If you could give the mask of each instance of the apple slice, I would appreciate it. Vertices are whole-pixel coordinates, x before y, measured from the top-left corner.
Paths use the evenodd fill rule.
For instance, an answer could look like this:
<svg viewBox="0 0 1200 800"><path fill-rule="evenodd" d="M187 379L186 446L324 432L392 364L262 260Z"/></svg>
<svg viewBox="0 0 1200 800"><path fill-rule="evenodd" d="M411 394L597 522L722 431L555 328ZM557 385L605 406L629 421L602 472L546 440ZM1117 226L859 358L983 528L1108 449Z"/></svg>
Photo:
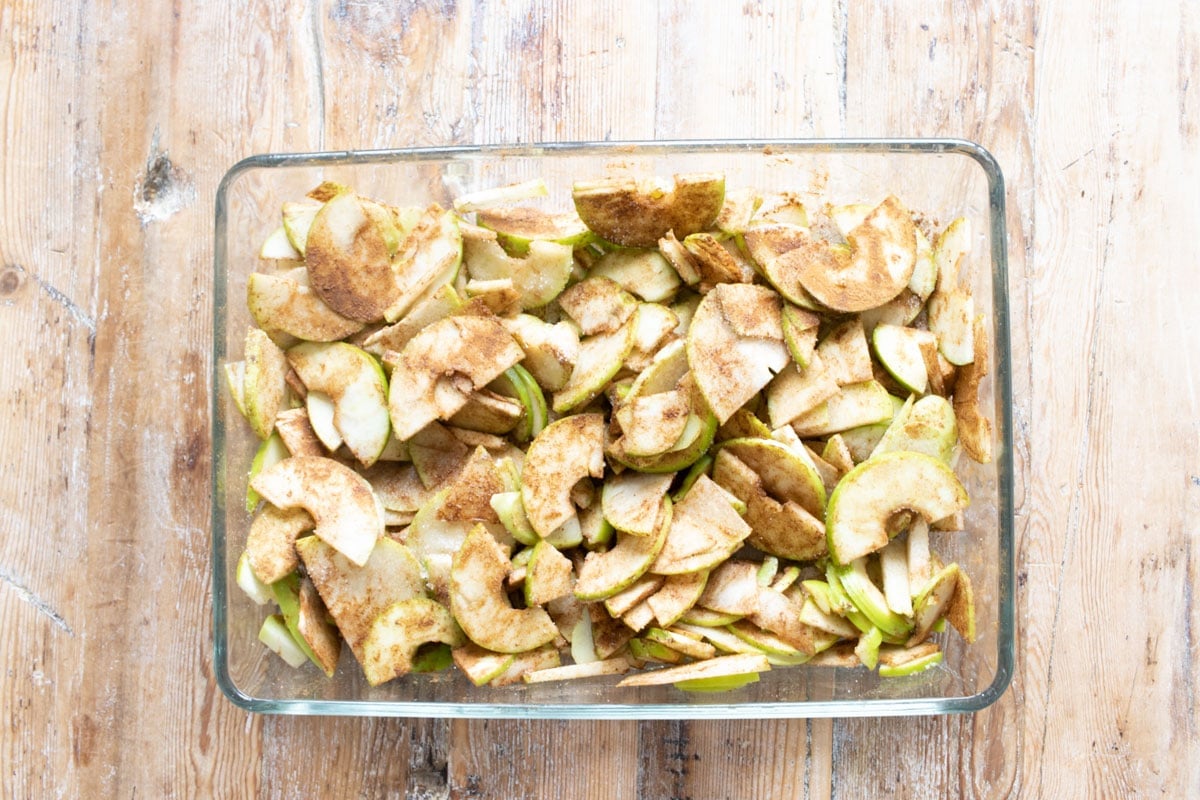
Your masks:
<svg viewBox="0 0 1200 800"><path fill-rule="evenodd" d="M580 479L587 477L602 478L604 473L603 443L604 437L604 417L599 414L579 414L560 419L546 427L530 445L523 464L521 496L530 523L539 536L546 537L576 515L569 491Z"/></svg>
<svg viewBox="0 0 1200 800"><path fill-rule="evenodd" d="M396 437L404 442L434 420L447 419L464 406L472 393L482 388L525 356L517 343L497 319L477 316L456 316L434 322L411 339L400 355L396 368L406 379L391 381L387 406Z"/></svg>
<svg viewBox="0 0 1200 800"><path fill-rule="evenodd" d="M945 617L967 643L971 644L975 642L977 637L976 628L976 621L973 586L966 572L959 567L954 591L949 604L945 611Z"/></svg>
<svg viewBox="0 0 1200 800"><path fill-rule="evenodd" d="M651 536L658 526L665 498L675 474L647 474L628 471L606 478L601 493L601 505L604 517L618 531L640 536Z"/></svg>
<svg viewBox="0 0 1200 800"><path fill-rule="evenodd" d="M556 413L563 414L585 405L597 396L619 371L633 349L635 328L631 320L613 332L587 337L581 341L576 363L565 385L554 394L553 408Z"/></svg>
<svg viewBox="0 0 1200 800"><path fill-rule="evenodd" d="M630 456L651 456L666 452L678 442L684 433L690 416L690 405L687 397L680 391L670 391L663 393L632 398L615 409L614 416L621 429L621 452Z"/></svg>
<svg viewBox="0 0 1200 800"><path fill-rule="evenodd" d="M751 533L751 528L735 510L727 493L706 475L701 475L675 509L665 544L649 569L658 574L677 575L706 571L729 558Z"/></svg>
<svg viewBox="0 0 1200 800"><path fill-rule="evenodd" d="M715 220L724 202L725 186L724 176L719 174L694 173L674 175L673 185L662 179L656 178L638 181L632 178L613 178L575 183L572 193L576 211L588 228L605 240L628 247L654 247L660 239L670 231L680 238L705 229Z"/></svg>
<svg viewBox="0 0 1200 800"><path fill-rule="evenodd" d="M940 459L943 463L950 464L956 444L959 440L955 414L950 402L937 395L929 395L898 411L871 456L892 452L907 451L922 453Z"/></svg>
<svg viewBox="0 0 1200 800"><path fill-rule="evenodd" d="M878 672L881 677L901 677L914 675L934 667L943 662L944 654L939 650L928 652L921 651L921 656L909 651L918 651L922 646L909 649L881 648L879 658L879 665Z"/></svg>
<svg viewBox="0 0 1200 800"><path fill-rule="evenodd" d="M476 221L479 226L493 230L506 249L517 254L526 254L533 241L545 241L573 247L580 247L592 239L592 234L575 212L550 213L534 207L514 207L481 209L476 212Z"/></svg>
<svg viewBox="0 0 1200 800"><path fill-rule="evenodd" d="M912 328L880 323L874 329L872 336L872 343L879 362L896 381L909 391L921 394L927 390L929 380L925 359L922 353L922 340L932 340L932 334Z"/></svg>
<svg viewBox="0 0 1200 800"><path fill-rule="evenodd" d="M251 315L257 324L266 331L282 333L307 341L336 341L356 333L363 328L363 323L340 315L326 304L310 287L307 268L299 267L279 274L251 273L247 285L247 304Z"/></svg>
<svg viewBox="0 0 1200 800"><path fill-rule="evenodd" d="M266 505L252 524L247 538L246 555L257 579L266 584L276 583L297 568L299 562L295 549L295 541L302 533L312 530L315 523L310 514L302 508L282 510L272 505Z"/></svg>
<svg viewBox="0 0 1200 800"><path fill-rule="evenodd" d="M463 301L450 283L444 283L433 287L412 305L411 310L395 323L378 329L365 338L362 344L363 348L369 352L382 356L389 350L400 352L414 336L430 324L454 314L461 310L464 305Z"/></svg>
<svg viewBox="0 0 1200 800"><path fill-rule="evenodd" d="M960 366L970 363L974 357L973 334L973 320L975 316L974 298L966 287L956 287L948 290L937 289L930 297L927 305L930 331L937 337L940 353L952 364Z"/></svg>
<svg viewBox="0 0 1200 800"><path fill-rule="evenodd" d="M382 319L385 311L396 298L400 290L391 260L400 232L391 214L373 202L347 191L332 198L316 213L307 235L305 259L312 288L329 307L342 316L365 323Z"/></svg>
<svg viewBox="0 0 1200 800"><path fill-rule="evenodd" d="M974 323L973 345L974 349L974 358L971 364L962 367L955 385L953 405L960 440L964 449L971 458L980 463L990 463L992 456L992 429L990 420L983 415L979 401L979 384L989 371L988 335L982 316L976 316Z"/></svg>
<svg viewBox="0 0 1200 800"><path fill-rule="evenodd" d="M375 462L387 443L390 432L390 423L387 404L388 391L386 378L377 361L365 351L345 343L317 343L305 342L287 351L287 359L310 392L317 391L328 395L334 404L333 422L342 440L363 466L369 466Z"/></svg>
<svg viewBox="0 0 1200 800"><path fill-rule="evenodd" d="M569 317L576 322L582 334L590 336L599 333L611 333L626 323L638 308L638 301L614 281L605 277L591 277L573 285L560 294L557 299L560 306Z"/></svg>
<svg viewBox="0 0 1200 800"><path fill-rule="evenodd" d="M809 460L795 450L777 441L762 439L735 439L722 443L720 452L725 452L736 457L743 462L761 479L763 487L769 494L783 502L793 501L814 516L822 516L825 509L825 492L823 483Z"/></svg>
<svg viewBox="0 0 1200 800"><path fill-rule="evenodd" d="M257 474L282 460L290 455L289 450L285 445L283 439L277 431L261 442L252 460L248 477L251 482ZM246 507L247 513L252 513L258 508L261 498L249 484L247 488Z"/></svg>
<svg viewBox="0 0 1200 800"><path fill-rule="evenodd" d="M649 536L618 535L616 545L604 553L594 552L588 553L580 570L574 589L575 597L585 601L604 599L629 586L646 572L659 554L664 546L673 515L671 501L664 497L664 504L655 532Z"/></svg>
<svg viewBox="0 0 1200 800"><path fill-rule="evenodd" d="M674 296L681 284L677 273L657 250L622 249L609 252L599 259L589 272L589 276L607 278L615 282L624 290L647 302L658 303L667 301Z"/></svg>
<svg viewBox="0 0 1200 800"><path fill-rule="evenodd" d="M683 244L676 237L673 232L668 231L658 242L658 249L676 271L682 281L689 286L694 286L700 282L700 267L696 259Z"/></svg>
<svg viewBox="0 0 1200 800"><path fill-rule="evenodd" d="M621 617L632 610L661 588L666 579L662 576L649 573L645 573L626 588L604 599L603 604L605 608L612 617Z"/></svg>
<svg viewBox="0 0 1200 800"><path fill-rule="evenodd" d="M909 570L906 543L898 538L890 541L879 553L879 561L883 592L889 608L901 616L913 617L912 594L909 579Z"/></svg>
<svg viewBox="0 0 1200 800"><path fill-rule="evenodd" d="M617 686L647 686L681 682L686 685L693 681L706 680L724 677L738 676L769 671L771 667L765 655L737 654L733 655L720 656L695 663L648 672L641 673L626 678L619 682Z"/></svg>
<svg viewBox="0 0 1200 800"><path fill-rule="evenodd" d="M448 610L433 600L418 597L400 601L390 606L374 620L362 643L362 667L369 685L377 686L412 671L414 658L420 645L437 642L456 647L465 643L465 638Z"/></svg>
<svg viewBox="0 0 1200 800"><path fill-rule="evenodd" d="M259 580L255 574L247 552L243 551L237 562L235 574L235 580L240 589L257 605L264 605L273 598L269 585Z"/></svg>
<svg viewBox="0 0 1200 800"><path fill-rule="evenodd" d="M788 351L796 365L803 369L807 368L815 350L820 320L816 315L787 302L783 307L781 321L781 328Z"/></svg>
<svg viewBox="0 0 1200 800"><path fill-rule="evenodd" d="M512 662L502 673L491 680L488 685L495 687L502 687L523 682L526 675L535 672L556 668L561 665L561 658L557 649L550 644L537 649L515 655Z"/></svg>
<svg viewBox="0 0 1200 800"><path fill-rule="evenodd" d="M709 571L694 572L668 576L662 587L654 594L646 598L646 602L660 626L665 628L675 624L697 603L707 583Z"/></svg>
<svg viewBox="0 0 1200 800"><path fill-rule="evenodd" d="M301 256L305 255L308 235L316 214L322 209L322 203L316 203L287 201L282 204L281 210L282 226L291 245Z"/></svg>
<svg viewBox="0 0 1200 800"><path fill-rule="evenodd" d="M285 228L281 225L265 238L260 248L259 259L282 261L298 261L302 259L302 254L292 245Z"/></svg>
<svg viewBox="0 0 1200 800"><path fill-rule="evenodd" d="M720 283L751 283L756 273L744 259L727 249L726 243L709 233L702 232L687 236L683 241L683 245L696 265L699 276L700 291L703 292Z"/></svg>
<svg viewBox="0 0 1200 800"><path fill-rule="evenodd" d="M503 674L515 661L515 655L491 652L471 642L453 649L452 656L455 665L477 686L483 686Z"/></svg>
<svg viewBox="0 0 1200 800"><path fill-rule="evenodd" d="M631 667L630 661L622 657L600 661L541 669L526 673L523 677L524 683L537 683L597 677L627 673Z"/></svg>
<svg viewBox="0 0 1200 800"><path fill-rule="evenodd" d="M522 256L509 255L501 246L494 231L472 225L462 224L463 242L463 258L471 278L481 280L511 279L520 299L520 306L524 309L540 308L558 296L567 284L574 264L572 247L567 244L560 244L549 241L530 241L527 252Z"/></svg>
<svg viewBox="0 0 1200 800"><path fill-rule="evenodd" d="M513 609L505 593L504 584L511 564L492 535L481 524L472 530L454 557L450 573L449 594L451 611L464 632L475 643L490 650L505 653L520 653L532 650L554 640L559 631L543 608Z"/></svg>
<svg viewBox="0 0 1200 800"><path fill-rule="evenodd" d="M819 312L826 310L801 284L796 263L805 258L817 258L823 255L823 243L813 237L807 226L785 221L761 221L754 224L742 235L747 251L771 286L788 301L801 308Z"/></svg>
<svg viewBox="0 0 1200 800"><path fill-rule="evenodd" d="M915 512L928 522L946 517L966 507L969 501L966 491L950 468L935 458L920 453L896 452L873 457L860 464L842 479L830 498L826 514L826 523L829 551L836 563L846 564L884 547L889 540L888 523L895 514L904 511Z"/></svg>
<svg viewBox="0 0 1200 800"><path fill-rule="evenodd" d="M724 423L789 363L790 358L782 340L781 306L778 295L762 287L747 285L721 284L705 295L697 309L687 336L686 350L689 367L697 386L720 423Z"/></svg>
<svg viewBox="0 0 1200 800"><path fill-rule="evenodd" d="M316 537L306 537L296 541L296 548L310 578L347 644L358 659L362 661L362 645L375 619L390 606L401 601L424 596L424 589L419 567L411 551L403 545L390 539L382 539L365 565L357 566Z"/></svg>
<svg viewBox="0 0 1200 800"><path fill-rule="evenodd" d="M959 572L957 564L950 564L939 571L920 592L913 602L915 625L911 635L907 641L905 646L912 647L921 643L928 637L937 621L941 619L950 606L956 591Z"/></svg>
<svg viewBox="0 0 1200 800"><path fill-rule="evenodd" d="M314 662L320 667L327 677L332 677L335 671L340 657L342 639L336 627L332 624L328 610L311 580L304 578L299 582L298 611L295 629L309 650Z"/></svg>
<svg viewBox="0 0 1200 800"><path fill-rule="evenodd" d="M309 512L315 522L314 533L358 566L365 564L378 540L384 534L383 509L369 483L357 473L333 459L309 456L296 456L284 460L261 473L252 482L253 488L267 501L281 509L302 507Z"/></svg>
<svg viewBox="0 0 1200 800"><path fill-rule="evenodd" d="M283 407L287 392L285 377L288 367L283 351L261 329L251 328L247 334L244 347L245 357L243 388L243 402L246 417L255 433L263 440L267 439L272 433L277 415Z"/></svg>
<svg viewBox="0 0 1200 800"><path fill-rule="evenodd" d="M803 438L814 438L842 432L849 429L877 423L889 419L894 412L891 397L883 386L875 380L842 386L839 392L811 410L792 420L791 424L796 433Z"/></svg>
<svg viewBox="0 0 1200 800"><path fill-rule="evenodd" d="M297 668L309 661L309 657L301 647L286 626L284 618L281 614L274 614L267 617L260 628L258 635L258 640L282 658L291 668Z"/></svg>
<svg viewBox="0 0 1200 800"><path fill-rule="evenodd" d="M522 314L516 317L506 319L502 322L526 354L521 364L533 377L539 386L546 391L557 391L565 385L579 356L580 345L578 332L567 322L551 324L531 315Z"/></svg>
<svg viewBox="0 0 1200 800"><path fill-rule="evenodd" d="M393 266L397 290L382 315L389 322L395 322L408 313L420 300L438 287L452 284L459 274L464 252L463 238L455 215L433 203L427 208L405 240L403 251L394 259Z"/></svg>
<svg viewBox="0 0 1200 800"><path fill-rule="evenodd" d="M502 435L512 431L526 409L522 403L509 398L485 388L476 392L469 396L466 404L448 420L453 426L479 432Z"/></svg>
<svg viewBox="0 0 1200 800"><path fill-rule="evenodd" d="M779 428L810 412L838 393L839 387L832 374L825 366L819 354L814 352L805 368L801 369L794 364L787 365L773 378L766 388L767 413L773 427Z"/></svg>
<svg viewBox="0 0 1200 800"><path fill-rule="evenodd" d="M843 589L858 610L886 635L893 637L906 637L912 629L912 624L904 617L889 608L885 596L867 574L865 557L856 560L845 566L836 569Z"/></svg>
<svg viewBox="0 0 1200 800"><path fill-rule="evenodd" d="M697 604L705 609L722 613L743 616L757 612L759 608L759 594L760 588L757 582L757 572L759 564L746 560L730 558L720 564L711 571L705 588Z"/></svg>
<svg viewBox="0 0 1200 800"><path fill-rule="evenodd" d="M529 558L524 586L525 603L527 607L539 606L569 594L573 591L573 570L571 561L547 541L543 540L534 545Z"/></svg>

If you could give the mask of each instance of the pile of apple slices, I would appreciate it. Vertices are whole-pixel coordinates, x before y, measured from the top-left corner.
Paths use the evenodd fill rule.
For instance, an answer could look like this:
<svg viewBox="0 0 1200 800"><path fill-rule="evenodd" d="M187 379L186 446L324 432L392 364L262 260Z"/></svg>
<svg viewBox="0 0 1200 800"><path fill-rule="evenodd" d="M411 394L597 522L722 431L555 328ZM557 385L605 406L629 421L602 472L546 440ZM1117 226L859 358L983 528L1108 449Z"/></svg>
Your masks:
<svg viewBox="0 0 1200 800"><path fill-rule="evenodd" d="M986 327L958 276L972 239L965 218L933 235L893 196L879 203L807 209L794 196L725 191L723 175L693 174L667 179L606 179L575 184L572 212L550 213L519 203L547 192L540 180L459 198L453 207L398 208L329 182L282 208L282 225L265 239L246 299L257 326L246 335L244 360L225 365L233 400L263 443L251 463L247 510L253 516L236 580L254 601L279 607L262 625L259 639L295 667L310 660L332 677L345 642L372 686L406 674L458 666L477 686L597 677L649 666L620 685L673 684L684 690L724 690L744 685L772 667L806 664L868 667L890 676L920 672L943 658L934 634L948 621L968 643L976 637L971 582L959 565L942 563L930 541L943 531L962 531L968 496L954 469L960 450L981 463L991 459L991 424L980 410L979 387L988 370Z"/></svg>

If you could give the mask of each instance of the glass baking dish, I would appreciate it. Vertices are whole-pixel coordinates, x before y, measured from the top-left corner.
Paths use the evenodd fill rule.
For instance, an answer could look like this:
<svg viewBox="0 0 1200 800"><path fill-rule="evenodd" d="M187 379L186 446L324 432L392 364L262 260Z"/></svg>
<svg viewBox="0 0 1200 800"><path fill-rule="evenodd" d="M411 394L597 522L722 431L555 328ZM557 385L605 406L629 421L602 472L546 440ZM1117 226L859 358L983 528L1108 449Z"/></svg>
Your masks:
<svg viewBox="0 0 1200 800"><path fill-rule="evenodd" d="M638 142L432 148L251 156L232 167L218 187L215 209L212 406L212 533L214 669L219 687L237 706L264 713L437 717L626 718L749 718L910 715L977 711L996 701L1010 683L1014 657L1014 565L1012 435L1004 184L998 164L986 150L969 141L898 139ZM294 670L260 644L256 634L266 612L237 589L233 574L252 519L245 509L247 472L257 441L240 416L223 381L223 363L239 357L250 318L245 303L247 276L256 269L259 244L278 224L280 205L327 179L350 185L360 192L399 205L437 202L447 207L461 193L542 177L549 186L551 206L567 207L573 181L621 172L667 175L689 172L724 172L728 189L792 190L817 202L877 201L890 192L938 226L964 214L972 222L973 240L964 278L991 327L993 375L984 380L981 400L995 424L995 458L984 466L963 457L957 468L971 496L966 532L935 534L934 544L946 562L958 561L973 578L977 607L978 642L967 646L952 631L937 635L946 651L943 664L915 676L888 679L868 670L805 666L773 669L753 684L725 693L689 693L666 687L617 688L613 678L491 688L473 686L459 671L408 676L371 689L347 651L333 680L309 665Z"/></svg>

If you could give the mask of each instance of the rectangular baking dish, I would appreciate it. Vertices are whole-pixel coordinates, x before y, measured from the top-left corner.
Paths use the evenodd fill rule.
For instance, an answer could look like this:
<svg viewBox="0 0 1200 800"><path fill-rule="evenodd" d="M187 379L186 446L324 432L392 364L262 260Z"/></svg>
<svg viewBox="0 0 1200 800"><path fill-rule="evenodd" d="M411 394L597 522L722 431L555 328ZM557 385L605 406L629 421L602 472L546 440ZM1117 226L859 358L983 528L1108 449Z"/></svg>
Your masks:
<svg viewBox="0 0 1200 800"><path fill-rule="evenodd" d="M215 207L212 405L212 574L215 677L222 691L238 706L261 713L426 717L623 718L745 718L916 715L978 711L997 700L1011 680L1014 657L1014 556L1012 439L1004 183L999 167L988 151L968 141L899 139L642 142L463 147L251 156L231 168L219 186ZM878 201L891 192L938 227L963 214L972 222L973 240L964 276L991 330L993 374L983 384L982 402L995 423L995 459L985 466L963 458L957 468L972 498L965 532L935 534L934 545L947 563L957 561L973 578L979 640L968 647L952 631L938 635L946 651L943 664L915 676L888 679L863 669L804 666L773 669L754 684L726 693L687 693L670 687L616 688L613 678L495 688L474 686L458 671L408 676L376 688L369 687L348 652L332 680L310 666L292 670L256 640L265 611L237 590L233 574L252 519L245 509L247 470L258 441L238 414L224 382L223 363L239 357L250 318L245 303L247 277L256 268L259 244L278 225L281 202L299 198L321 181L333 180L395 205L439 203L447 207L462 193L542 177L550 188L550 206L569 208L572 182L622 172L645 175L723 171L728 189L793 190L812 203Z"/></svg>

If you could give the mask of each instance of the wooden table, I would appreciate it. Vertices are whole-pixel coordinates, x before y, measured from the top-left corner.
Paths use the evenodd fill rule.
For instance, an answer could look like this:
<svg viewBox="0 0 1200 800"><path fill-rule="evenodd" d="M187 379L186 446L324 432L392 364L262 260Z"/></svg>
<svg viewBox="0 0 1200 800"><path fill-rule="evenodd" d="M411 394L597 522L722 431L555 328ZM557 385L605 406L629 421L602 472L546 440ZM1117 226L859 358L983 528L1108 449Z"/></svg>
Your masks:
<svg viewBox="0 0 1200 800"><path fill-rule="evenodd" d="M1184 0L1153 4L1064 2L911 3L785 2L384 2L0 0L0 631L0 794L15 797L376 797L944 797L1199 796L1194 591L1200 560L1200 314L1200 7ZM208 524L211 237L214 189L228 166L249 153L453 143L845 135L958 136L977 140L999 157L1008 181L1016 435L1019 606L1018 675L1000 702L976 716L843 721L590 723L314 719L248 716L223 699L212 678Z"/></svg>

